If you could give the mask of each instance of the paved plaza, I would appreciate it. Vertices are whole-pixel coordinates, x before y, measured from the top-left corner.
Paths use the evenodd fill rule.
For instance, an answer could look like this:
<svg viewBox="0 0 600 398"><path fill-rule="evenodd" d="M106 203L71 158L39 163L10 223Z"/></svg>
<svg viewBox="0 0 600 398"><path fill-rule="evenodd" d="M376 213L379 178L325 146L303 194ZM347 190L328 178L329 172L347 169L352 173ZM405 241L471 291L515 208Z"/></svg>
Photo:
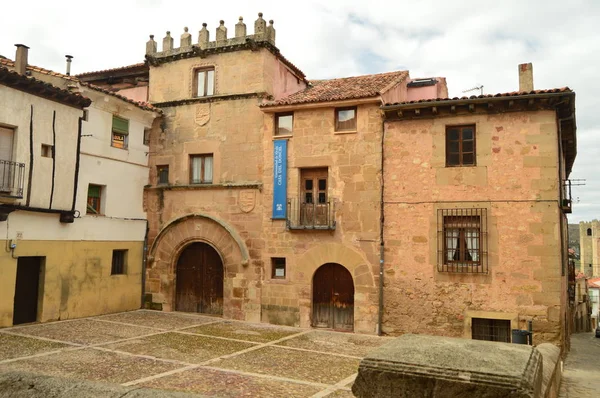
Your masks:
<svg viewBox="0 0 600 398"><path fill-rule="evenodd" d="M387 342L387 338L321 330L295 328L226 320L220 318L184 313L174 313L140 310L130 312L80 319L0 329L0 372L15 371L149 388L177 391L217 397L353 397L350 389L355 377L360 359L371 350Z"/></svg>

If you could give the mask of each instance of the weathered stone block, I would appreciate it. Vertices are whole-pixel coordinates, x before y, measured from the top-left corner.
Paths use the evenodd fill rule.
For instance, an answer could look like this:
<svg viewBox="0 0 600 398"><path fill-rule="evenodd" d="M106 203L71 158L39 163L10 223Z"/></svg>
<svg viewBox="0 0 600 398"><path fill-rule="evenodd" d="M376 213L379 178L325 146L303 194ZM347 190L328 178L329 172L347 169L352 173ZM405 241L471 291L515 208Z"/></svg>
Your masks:
<svg viewBox="0 0 600 398"><path fill-rule="evenodd" d="M352 388L353 393L358 397L481 397L489 398L502 397L542 397L542 356L536 349L530 346L453 338L407 334L384 345L372 352L361 361L357 378Z"/></svg>

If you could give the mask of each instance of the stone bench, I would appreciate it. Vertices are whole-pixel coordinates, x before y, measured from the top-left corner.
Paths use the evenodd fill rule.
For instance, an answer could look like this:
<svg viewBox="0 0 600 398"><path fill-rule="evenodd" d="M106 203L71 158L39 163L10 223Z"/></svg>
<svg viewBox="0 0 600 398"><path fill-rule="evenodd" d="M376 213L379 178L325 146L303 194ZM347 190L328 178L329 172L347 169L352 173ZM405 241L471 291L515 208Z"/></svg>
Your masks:
<svg viewBox="0 0 600 398"><path fill-rule="evenodd" d="M454 338L406 334L376 349L361 361L357 378L352 388L353 393L359 398L402 397L432 397L525 398L552 397L558 389L560 379L558 362L560 350L551 344L544 344L540 350L532 346Z"/></svg>

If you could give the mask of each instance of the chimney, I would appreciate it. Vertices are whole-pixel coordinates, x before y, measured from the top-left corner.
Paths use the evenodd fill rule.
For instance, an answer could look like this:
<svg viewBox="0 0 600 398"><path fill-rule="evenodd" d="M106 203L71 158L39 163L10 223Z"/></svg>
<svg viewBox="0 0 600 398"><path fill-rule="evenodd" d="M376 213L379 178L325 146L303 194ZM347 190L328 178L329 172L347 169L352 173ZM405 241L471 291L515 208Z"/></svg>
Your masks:
<svg viewBox="0 0 600 398"><path fill-rule="evenodd" d="M28 49L30 48L22 44L15 44L16 48L17 47L15 59L15 71L21 75L26 75L26 69L28 62Z"/></svg>
<svg viewBox="0 0 600 398"><path fill-rule="evenodd" d="M532 63L525 63L519 65L519 92L530 92L534 90L533 79L533 68Z"/></svg>
<svg viewBox="0 0 600 398"><path fill-rule="evenodd" d="M69 76L70 76L71 68L71 64L73 56L69 55L65 55L66 59L66 75Z"/></svg>

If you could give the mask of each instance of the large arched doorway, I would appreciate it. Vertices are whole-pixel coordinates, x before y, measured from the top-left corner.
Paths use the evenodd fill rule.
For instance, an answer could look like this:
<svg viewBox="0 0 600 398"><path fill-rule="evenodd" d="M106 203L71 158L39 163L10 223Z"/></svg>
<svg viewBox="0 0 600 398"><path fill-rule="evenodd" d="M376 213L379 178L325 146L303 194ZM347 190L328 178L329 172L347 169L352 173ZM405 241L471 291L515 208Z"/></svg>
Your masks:
<svg viewBox="0 0 600 398"><path fill-rule="evenodd" d="M346 268L339 264L335 263L327 263L318 268L313 277L313 307L312 326L317 327L331 328L337 330L352 331L354 324L354 285L352 275Z"/></svg>
<svg viewBox="0 0 600 398"><path fill-rule="evenodd" d="M187 246L181 253L177 262L176 277L176 292L175 307L176 311L194 312L223 315L223 281L224 273L222 259L213 247L205 243L195 242Z"/></svg>

